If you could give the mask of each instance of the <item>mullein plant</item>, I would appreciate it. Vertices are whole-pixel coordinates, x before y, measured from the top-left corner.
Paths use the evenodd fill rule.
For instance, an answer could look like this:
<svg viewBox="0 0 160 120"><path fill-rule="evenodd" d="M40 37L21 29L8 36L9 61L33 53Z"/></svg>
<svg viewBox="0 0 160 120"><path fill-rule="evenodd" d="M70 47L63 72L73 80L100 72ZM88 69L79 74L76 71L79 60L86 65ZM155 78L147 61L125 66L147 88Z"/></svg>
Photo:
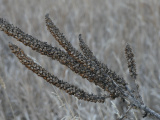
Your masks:
<svg viewBox="0 0 160 120"><path fill-rule="evenodd" d="M33 37L33 36L27 34L17 27L15 27L4 19L0 17L0 30L8 35L13 37L24 44L26 46L28 46L40 54L45 55L49 57L54 60L60 61L60 64L64 65L71 69L72 71L91 82L103 89L103 90L108 92L108 95L103 95L99 96L99 95L90 94L81 89L77 86L71 84L57 78L57 77L50 73L44 68L27 55L26 55L24 51L15 44L9 43L9 48L11 49L12 53L16 55L20 62L27 68L51 84L63 90L70 95L72 95L80 99L91 102L95 102L104 103L106 98L115 99L119 97L128 102L129 102L128 109L119 119L124 119L127 115L130 109L138 109L145 112L145 114L143 117L150 115L160 119L160 115L145 105L142 99L138 89L140 87L136 83L137 74L136 71L136 66L132 49L128 43L125 48L125 53L128 65L130 75L132 80L129 89L129 84L123 78L118 75L95 57L92 52L86 44L82 38L81 33L79 36L79 45L81 50L83 54L74 48L70 42L66 38L55 25L51 19L50 20L49 14L46 14L45 19L46 24L47 28L56 40L65 50L62 50L56 47L54 47Z"/></svg>

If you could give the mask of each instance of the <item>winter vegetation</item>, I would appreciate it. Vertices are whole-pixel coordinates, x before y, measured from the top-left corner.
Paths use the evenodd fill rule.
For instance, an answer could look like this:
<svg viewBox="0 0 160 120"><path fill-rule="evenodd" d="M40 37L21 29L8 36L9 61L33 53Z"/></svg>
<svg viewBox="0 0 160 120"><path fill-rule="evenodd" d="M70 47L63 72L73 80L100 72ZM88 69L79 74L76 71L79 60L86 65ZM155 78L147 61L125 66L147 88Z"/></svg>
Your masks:
<svg viewBox="0 0 160 120"><path fill-rule="evenodd" d="M160 119L160 109L159 100L160 87L159 59L160 61L159 22L160 3L158 0L152 1L143 0L141 1L115 1L117 0L109 1L70 1L32 1L28 2L16 1L9 1L7 2L2 0L0 6L0 30L4 32L0 32L0 85L0 119L8 120L12 119L37 120L52 119L81 120L118 119L133 120L142 119L146 120L155 119ZM13 38L16 38L19 42Z"/></svg>

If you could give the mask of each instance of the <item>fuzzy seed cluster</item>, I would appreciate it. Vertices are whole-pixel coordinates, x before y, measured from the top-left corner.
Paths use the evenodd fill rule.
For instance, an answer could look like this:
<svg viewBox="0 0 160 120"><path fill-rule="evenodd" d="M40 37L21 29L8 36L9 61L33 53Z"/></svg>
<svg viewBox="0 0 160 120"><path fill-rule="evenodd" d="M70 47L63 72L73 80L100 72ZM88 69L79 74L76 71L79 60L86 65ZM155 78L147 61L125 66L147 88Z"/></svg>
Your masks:
<svg viewBox="0 0 160 120"><path fill-rule="evenodd" d="M129 44L127 44L125 49L126 59L127 57L128 66L130 74L131 77L135 79L136 79L137 75L136 70L136 64L134 59L134 55L132 49Z"/></svg>

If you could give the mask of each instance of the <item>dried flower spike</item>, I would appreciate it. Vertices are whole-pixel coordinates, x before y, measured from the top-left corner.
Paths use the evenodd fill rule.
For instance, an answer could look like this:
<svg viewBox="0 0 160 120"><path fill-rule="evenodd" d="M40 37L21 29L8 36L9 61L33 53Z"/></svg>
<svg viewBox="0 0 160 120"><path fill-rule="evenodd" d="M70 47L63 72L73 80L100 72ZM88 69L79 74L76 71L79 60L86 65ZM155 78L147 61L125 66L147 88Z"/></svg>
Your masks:
<svg viewBox="0 0 160 120"><path fill-rule="evenodd" d="M150 115L154 116L160 120L160 115L146 106L145 106L139 93L138 86L135 81L137 77L135 60L134 59L134 55L131 48L129 44L126 45L125 52L127 60L131 78L133 78L131 85L131 90L127 85L126 81L110 69L106 65L102 63L94 56L92 52L89 48L85 43L80 34L79 37L80 47L83 53L83 54L74 48L71 44L54 24L47 13L45 17L46 25L48 29L54 37L59 43L66 51L60 50L59 48L53 47L45 42L41 42L41 41L25 33L20 29L10 24L2 18L0 18L0 30L5 32L6 34L15 38L21 42L25 45L30 47L34 50L53 59L58 61L69 68L74 72L91 82L97 85L109 93L109 96L104 95L100 96L90 94L81 89L76 86L72 85L71 84L58 79L57 77L51 74L45 69L40 66L24 53L24 51L14 44L10 43L9 46L12 51L17 57L22 64L27 68L38 75L51 84L63 90L70 95L73 95L79 99L82 99L86 101L103 103L106 98L115 98L120 97L125 100L129 102L131 107L127 111L121 118L123 119L128 114L129 110L134 108L134 106L139 109L145 111L146 115L150 114Z"/></svg>
<svg viewBox="0 0 160 120"><path fill-rule="evenodd" d="M136 79L137 75L136 70L136 64L134 59L134 55L132 49L129 44L127 44L125 49L126 59L127 57L128 66L130 74L130 76L134 79Z"/></svg>

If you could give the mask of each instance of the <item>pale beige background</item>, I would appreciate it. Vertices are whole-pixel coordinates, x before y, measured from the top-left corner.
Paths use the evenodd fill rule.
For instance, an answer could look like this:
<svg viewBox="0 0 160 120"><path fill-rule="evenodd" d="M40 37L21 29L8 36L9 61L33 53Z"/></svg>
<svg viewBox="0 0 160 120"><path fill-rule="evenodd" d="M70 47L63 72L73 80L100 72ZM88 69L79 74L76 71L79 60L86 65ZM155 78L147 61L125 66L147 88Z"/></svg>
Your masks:
<svg viewBox="0 0 160 120"><path fill-rule="evenodd" d="M44 17L47 12L55 23L71 42L75 48L79 49L78 42L78 34L81 33L84 39L98 59L108 65L108 67L115 71L126 79L128 76L128 71L124 53L125 44L128 43L132 46L135 56L137 66L138 76L137 80L140 86L140 92L146 105L160 113L160 0L80 0L22 0L0 0L0 16L6 19L11 23L21 28L25 32L41 40L53 45L61 48L47 30L45 24ZM66 67L52 60L33 51L2 32L0 32L0 76L5 83L6 89L3 89L2 85L0 85L0 120L9 120L13 119L13 112L16 120L76 120L114 120L118 110L116 110L115 105L119 106L116 99L111 102L109 98L104 104L96 103L89 103L70 96L57 88L52 86L36 75L24 67L11 52L7 43L12 42L20 46L28 54L34 58L45 68L59 78L74 84L87 91L97 94L104 93L103 91L87 81L83 79L71 71ZM132 112L129 120L142 119L141 115ZM143 120L149 120L154 118L146 118Z"/></svg>

